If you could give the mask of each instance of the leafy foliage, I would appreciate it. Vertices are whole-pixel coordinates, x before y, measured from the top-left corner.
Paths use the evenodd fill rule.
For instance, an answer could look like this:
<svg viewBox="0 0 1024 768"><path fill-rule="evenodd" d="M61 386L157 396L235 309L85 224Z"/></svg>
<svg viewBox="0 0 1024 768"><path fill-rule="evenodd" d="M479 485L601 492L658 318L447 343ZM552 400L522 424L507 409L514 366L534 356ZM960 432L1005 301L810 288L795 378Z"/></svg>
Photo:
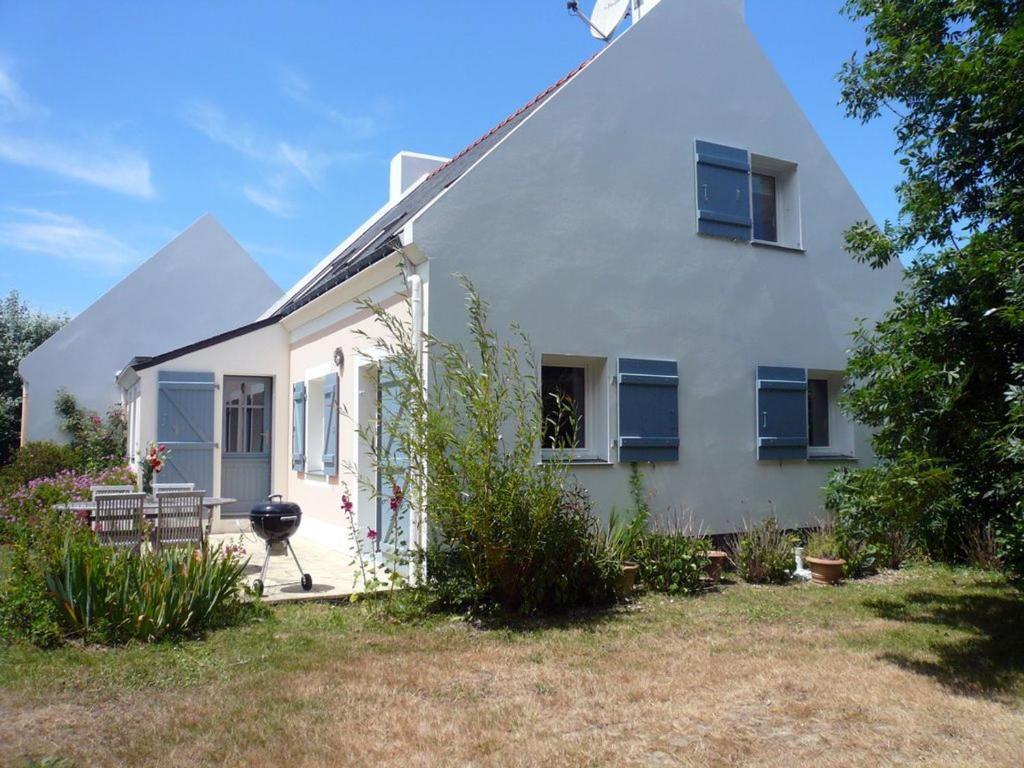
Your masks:
<svg viewBox="0 0 1024 768"><path fill-rule="evenodd" d="M11 291L0 303L0 467L8 462L20 440L22 393L22 384L17 367L25 357L67 322L67 316L53 316L31 311L21 298L17 291Z"/></svg>
<svg viewBox="0 0 1024 768"><path fill-rule="evenodd" d="M825 505L834 514L837 535L851 550L866 545L870 550L874 562L884 567L897 568L916 552L940 557L947 541L947 525L961 517L955 513L958 503L953 491L954 474L950 468L934 461L918 459L911 455L892 463L882 462L875 466L857 470L843 468L833 471L825 488Z"/></svg>
<svg viewBox="0 0 1024 768"><path fill-rule="evenodd" d="M745 531L736 538L732 547L738 572L743 579L751 583L770 584L782 584L789 581L794 563L793 548L796 542L795 538L779 528L776 517L771 516L756 524L745 523Z"/></svg>
<svg viewBox="0 0 1024 768"><path fill-rule="evenodd" d="M429 508L432 538L426 556L428 582L450 599L469 592L472 606L496 605L513 612L557 611L576 606L609 602L613 597L617 568L596 543L596 525L587 494L570 482L565 446L555 445L552 460L537 461L546 425L535 361L528 340L514 327L511 341L503 341L488 327L487 306L467 279L461 278L467 297L470 347L428 336L424 340L430 349L429 392L422 364L424 348L417 348L407 321L367 302L384 333L369 341L380 350L389 364L398 400L402 405L399 454L409 458L406 466L389 468L385 456L376 459L385 476L396 485L399 474L415 532L420 529L421 509ZM438 579L452 579L452 590ZM555 417L561 424L563 404Z"/></svg>
<svg viewBox="0 0 1024 768"><path fill-rule="evenodd" d="M33 480L55 476L62 472L79 470L82 463L80 453L69 445L43 441L31 441L18 448L9 464L0 469L0 498Z"/></svg>
<svg viewBox="0 0 1024 768"><path fill-rule="evenodd" d="M122 461L126 453L127 423L124 409L118 405L111 406L104 418L89 410L81 408L72 394L62 389L58 394L55 403L55 409L61 420L61 428L71 436L71 446L81 455L81 469L89 471L115 466Z"/></svg>
<svg viewBox="0 0 1024 768"><path fill-rule="evenodd" d="M874 325L858 328L846 375L854 384L844 400L849 413L875 430L874 447L883 464L860 481L851 476L831 485L832 506L859 510L852 519L862 521L880 508L880 489L895 490L912 508L915 522L902 532L936 557L963 558L968 532L996 530L1007 568L1020 569L1013 552L1024 515L1024 421L1021 417L1024 353L1024 93L1024 5L1014 0L848 0L846 13L867 23L867 52L850 60L841 73L847 114L868 121L887 108L897 116L896 137L906 176L899 188L901 219L878 230L863 222L847 232L847 248L861 261L878 268L903 255L915 254L893 309ZM948 477L948 493L939 494L931 481L908 485L909 478L926 478L938 466ZM864 494L864 499L839 500L840 493Z"/></svg>
<svg viewBox="0 0 1024 768"><path fill-rule="evenodd" d="M710 548L707 539L690 535L683 531L652 530L645 532L638 542L635 558L640 567L639 576L642 583L650 590L671 594L694 594L700 590L709 560L707 553Z"/></svg>
<svg viewBox="0 0 1024 768"><path fill-rule="evenodd" d="M242 613L243 572L247 561L217 550L194 551L188 548L168 548L156 552L146 551L138 554L100 544L93 536L68 534L56 567L46 573L46 584L57 605L59 621L69 636L112 644L135 640L150 642L168 638L194 636L208 629L229 624Z"/></svg>

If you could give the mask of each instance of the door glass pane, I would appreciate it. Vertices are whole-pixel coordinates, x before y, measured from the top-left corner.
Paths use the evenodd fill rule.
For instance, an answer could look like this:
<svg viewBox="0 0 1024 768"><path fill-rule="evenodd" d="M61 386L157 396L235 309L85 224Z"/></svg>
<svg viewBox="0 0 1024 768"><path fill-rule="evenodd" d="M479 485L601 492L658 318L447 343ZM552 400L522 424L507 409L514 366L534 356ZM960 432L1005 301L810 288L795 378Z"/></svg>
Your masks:
<svg viewBox="0 0 1024 768"><path fill-rule="evenodd" d="M581 448L586 445L584 416L585 412L585 369L581 367L559 366L542 366L542 386L544 423L544 448Z"/></svg>
<svg viewBox="0 0 1024 768"><path fill-rule="evenodd" d="M239 443L239 419L240 409L234 406L228 405L225 410L224 430L225 446L225 452L230 453L234 453L239 452L240 448Z"/></svg>
<svg viewBox="0 0 1024 768"><path fill-rule="evenodd" d="M829 408L828 381L821 379L808 379L808 435L809 445L813 447L829 447Z"/></svg>
<svg viewBox="0 0 1024 768"><path fill-rule="evenodd" d="M260 453L264 451L264 438L263 434L264 416L264 409L261 407L251 407L246 409L246 449L249 452Z"/></svg>
<svg viewBox="0 0 1024 768"><path fill-rule="evenodd" d="M752 181L753 235L754 239L772 242L777 242L776 201L776 179L769 175L753 173Z"/></svg>

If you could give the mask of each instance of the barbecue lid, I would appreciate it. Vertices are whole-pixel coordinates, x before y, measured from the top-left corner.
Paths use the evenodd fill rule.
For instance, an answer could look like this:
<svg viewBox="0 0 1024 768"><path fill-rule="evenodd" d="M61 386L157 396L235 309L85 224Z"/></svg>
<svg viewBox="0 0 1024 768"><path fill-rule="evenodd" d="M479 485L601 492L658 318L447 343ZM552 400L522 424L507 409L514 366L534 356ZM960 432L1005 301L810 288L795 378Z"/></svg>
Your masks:
<svg viewBox="0 0 1024 768"><path fill-rule="evenodd" d="M290 502L284 502L281 496L276 494L269 497L268 501L257 504L252 507L250 513L253 516L275 516L292 515L301 516L301 508L297 504Z"/></svg>

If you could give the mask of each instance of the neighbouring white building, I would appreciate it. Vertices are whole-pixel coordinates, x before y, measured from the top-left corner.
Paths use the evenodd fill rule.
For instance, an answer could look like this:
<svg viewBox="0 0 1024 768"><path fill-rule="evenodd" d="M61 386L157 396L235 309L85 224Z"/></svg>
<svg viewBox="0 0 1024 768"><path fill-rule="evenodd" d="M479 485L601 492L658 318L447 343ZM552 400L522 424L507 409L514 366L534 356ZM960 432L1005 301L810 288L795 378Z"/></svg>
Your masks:
<svg viewBox="0 0 1024 768"><path fill-rule="evenodd" d="M820 490L831 467L872 461L867 432L847 421L835 406L854 319L879 317L900 285L900 266L874 271L857 264L844 251L843 231L869 214L746 26L742 0L647 0L643 14L610 45L450 160L402 152L393 160L389 202L249 325L129 364L118 379L138 419L137 439L171 443L171 477L241 501L221 516L244 515L249 505L273 490L302 505L304 534L341 549L349 544L340 507L342 488L357 489L356 473L371 471L359 430L373 427L387 392L378 394L380 362L359 333L373 322L356 301L367 296L442 339L466 339L464 294L452 274L467 274L490 304L495 328L518 322L537 349L544 387L570 393L580 404L584 430L576 452L576 476L591 490L601 512L628 504L628 464L643 463L655 511L689 511L715 533L729 532L773 509L784 524L810 523L820 509ZM359 528L386 528L388 504L363 492L355 497Z"/></svg>
<svg viewBox="0 0 1024 768"><path fill-rule="evenodd" d="M23 381L22 442L40 440L63 441L68 437L61 431L53 404L60 388L74 394L80 405L103 414L123 399L115 378L127 359L141 352L157 352L226 330L257 317L281 295L281 289L209 213L197 220L21 361L19 371Z"/></svg>

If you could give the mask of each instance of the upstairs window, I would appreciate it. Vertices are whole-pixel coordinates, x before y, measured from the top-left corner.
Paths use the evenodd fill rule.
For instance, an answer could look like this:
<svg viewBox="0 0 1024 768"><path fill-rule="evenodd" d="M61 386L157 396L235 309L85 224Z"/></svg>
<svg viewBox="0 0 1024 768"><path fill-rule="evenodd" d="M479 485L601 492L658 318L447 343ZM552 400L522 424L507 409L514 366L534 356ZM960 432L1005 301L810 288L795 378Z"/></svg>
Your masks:
<svg viewBox="0 0 1024 768"><path fill-rule="evenodd" d="M753 173L751 177L752 193L753 225L753 239L768 242L778 242L777 218L776 181L774 176L761 173Z"/></svg>

